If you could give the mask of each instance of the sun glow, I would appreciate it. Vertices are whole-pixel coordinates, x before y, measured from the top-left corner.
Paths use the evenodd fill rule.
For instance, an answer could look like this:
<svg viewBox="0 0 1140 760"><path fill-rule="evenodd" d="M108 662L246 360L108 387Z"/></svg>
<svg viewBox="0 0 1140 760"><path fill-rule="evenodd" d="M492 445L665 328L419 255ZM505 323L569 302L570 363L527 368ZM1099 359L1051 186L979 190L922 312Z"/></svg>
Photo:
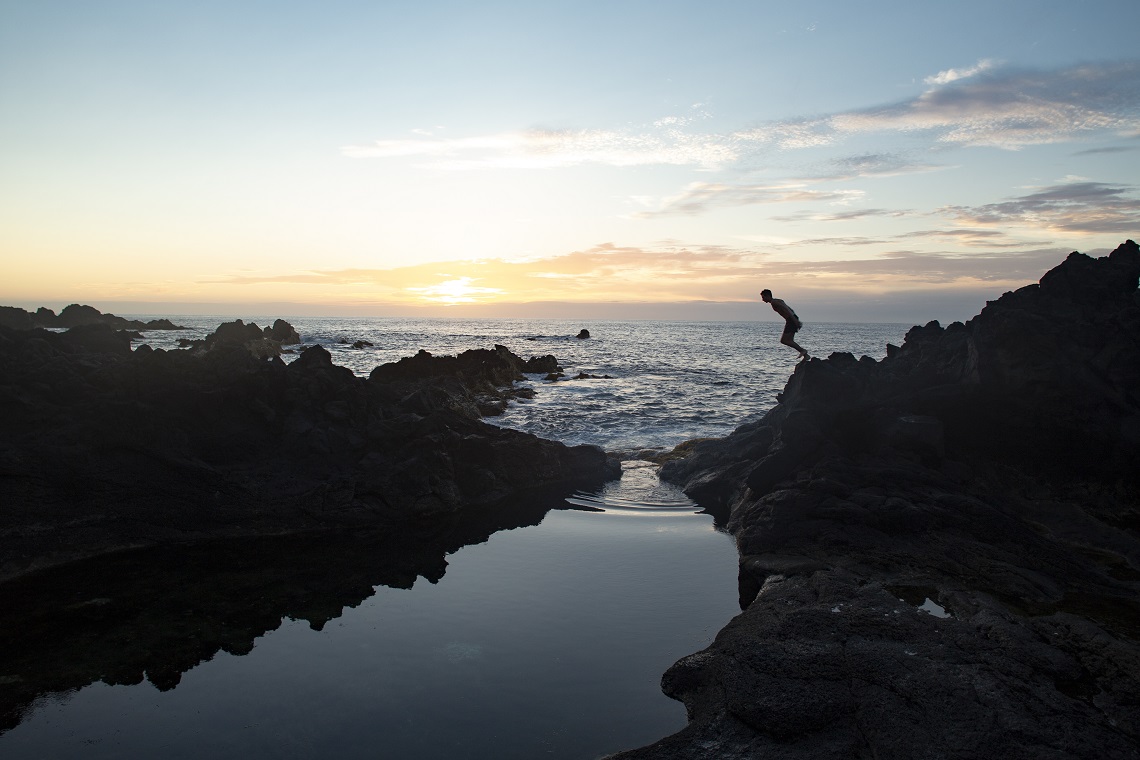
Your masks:
<svg viewBox="0 0 1140 760"><path fill-rule="evenodd" d="M409 287L409 291L420 294L421 300L431 303L444 304L461 304L492 300L493 296L500 294L504 291L495 288L477 287L471 284L477 279L469 277L461 277L426 287Z"/></svg>

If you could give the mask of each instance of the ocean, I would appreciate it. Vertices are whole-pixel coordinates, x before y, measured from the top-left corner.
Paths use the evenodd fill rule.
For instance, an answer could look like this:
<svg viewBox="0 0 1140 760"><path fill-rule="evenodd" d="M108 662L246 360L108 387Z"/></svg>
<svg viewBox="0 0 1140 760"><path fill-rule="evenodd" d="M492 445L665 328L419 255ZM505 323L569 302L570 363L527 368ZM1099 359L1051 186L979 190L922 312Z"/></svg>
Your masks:
<svg viewBox="0 0 1140 760"><path fill-rule="evenodd" d="M7 758L312 758L467 758L584 760L650 743L685 727L685 708L660 692L660 677L677 659L702 649L738 611L736 549L732 536L676 488L661 482L649 462L627 459L620 478L591 493L568 492L534 525L503 531L449 553L442 577L368 575L354 604L302 580L325 572L311 554L291 555L274 571L262 560L196 572L168 550L76 567L57 582L67 592L43 600L45 618L61 622L42 637L47 674L17 726L0 734L0 756ZM512 320L290 319L306 345L321 344L358 375L422 349L442 355L501 344L521 356L554 354L570 377L582 372L607 378L551 382L528 376L537 394L489 421L571 444L592 443L614 453L667 449L691 437L723 436L769 409L796 365L797 353L778 344L780 323L753 323ZM899 345L908 325L808 324L797 338L815 356L842 350L881 359L888 341ZM149 333L135 343L170 349L182 338L202 338L226 318L173 316L189 331ZM260 635L242 634L243 618L208 613L219 600L256 611ZM75 622L78 609L116 623L93 628ZM181 587L158 602L143 603L162 582ZM35 680L32 673L8 673L0 665L0 684ZM196 664L171 671L171 655L190 651ZM269 603L278 598L297 599L304 614ZM370 566L368 554L347 558L352 568ZM230 640L219 649L204 639Z"/></svg>
<svg viewBox="0 0 1140 760"><path fill-rule="evenodd" d="M466 350L503 345L522 358L554 354L569 379L581 373L605 378L550 382L533 375L524 384L535 388L534 400L513 402L504 415L486 421L573 445L594 444L613 452L666 449L693 438L723 436L771 408L799 359L795 351L778 343L783 322L743 322L402 319L394 318L284 318L298 330L304 346L320 344L330 351L333 361L365 377L378 364L397 361L422 349L437 355L454 355ZM825 357L834 351L879 359L885 357L887 343L901 344L909 324L807 324L796 338L813 356ZM191 330L147 333L142 341L154 348L176 348L178 338L203 338L229 317L131 315L142 320L165 316ZM277 317L252 317L244 320L265 327ZM589 339L576 338L582 329L589 330ZM362 348L351 347L360 340L373 344ZM297 354L285 354L287 362Z"/></svg>

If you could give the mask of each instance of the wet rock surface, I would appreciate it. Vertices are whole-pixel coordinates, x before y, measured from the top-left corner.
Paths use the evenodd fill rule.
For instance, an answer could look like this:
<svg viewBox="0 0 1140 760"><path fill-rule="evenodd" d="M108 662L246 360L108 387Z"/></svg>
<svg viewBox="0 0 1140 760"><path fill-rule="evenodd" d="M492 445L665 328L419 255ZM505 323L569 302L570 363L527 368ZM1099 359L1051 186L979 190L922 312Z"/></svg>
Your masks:
<svg viewBox="0 0 1140 760"><path fill-rule="evenodd" d="M0 582L46 567L120 549L239 536L256 536L357 527L400 533L499 500L523 489L554 483L596 482L619 476L619 465L594 446L571 447L483 423L482 411L511 394L510 384L529 363L501 348L446 357L421 357L377 369L369 379L335 365L323 347L310 347L288 366L277 356L264 357L253 347L252 326L230 323L209 345L174 351L130 350L130 335L101 324L62 332L0 329L0 535Z"/></svg>
<svg viewBox="0 0 1140 760"><path fill-rule="evenodd" d="M615 755L621 758L979 758L1140 758L1140 343L1140 249L1130 240L1107 257L1096 259L1075 253L1035 284L1000 297L966 324L918 326L880 362L840 353L798 364L775 409L723 439L689 442L667 459L661 473L705 506L721 509L739 543L741 612L707 649L681 660L663 676L663 691L686 704L690 722L684 730L648 747Z"/></svg>

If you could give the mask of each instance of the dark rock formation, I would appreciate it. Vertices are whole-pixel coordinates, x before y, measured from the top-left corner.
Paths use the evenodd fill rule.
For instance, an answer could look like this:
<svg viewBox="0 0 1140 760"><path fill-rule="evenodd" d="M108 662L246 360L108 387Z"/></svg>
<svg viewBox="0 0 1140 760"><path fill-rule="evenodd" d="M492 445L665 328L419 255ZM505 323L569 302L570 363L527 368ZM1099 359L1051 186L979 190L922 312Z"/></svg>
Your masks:
<svg viewBox="0 0 1140 760"><path fill-rule="evenodd" d="M739 586L743 611L707 649L677 662L663 677L664 691L687 705L689 727L651 746L617 755L623 759L723 757L812 758L887 757L1140 758L1140 334L1140 250L1131 240L1103 259L1074 254L1035 284L1004 295L966 324L915 326L881 363L840 353L798 364L775 409L724 439L692 442L662 467L662 476L680 484L692 498L725 511L741 555Z"/></svg>
<svg viewBox="0 0 1140 760"><path fill-rule="evenodd" d="M130 320L111 314L104 314L91 306L72 304L63 309L58 316L53 310L41 307L33 314L17 307L0 306L0 327L23 330L38 328L70 328L91 325L104 325L121 330L180 330L188 328L175 325L167 319L158 319L145 322Z"/></svg>
<svg viewBox="0 0 1140 760"><path fill-rule="evenodd" d="M590 332L584 328L577 334L576 338L581 339L588 339L591 337Z"/></svg>
<svg viewBox="0 0 1140 760"><path fill-rule="evenodd" d="M246 324L240 318L232 322L223 323L212 333L201 339L178 339L178 346L200 352L209 351L219 347L243 346L253 357L264 359L276 357L293 351L283 349L283 345L296 345L300 343L300 338L294 327L286 321L279 319L275 321L272 327L261 328L253 323Z"/></svg>
<svg viewBox="0 0 1140 760"><path fill-rule="evenodd" d="M549 368L561 369L552 355L523 360L501 345L496 345L493 350L479 349L466 351L456 356L437 357L424 350L396 362L377 366L370 375L370 379L385 383L392 395L415 408L428 410L445 409L473 418L501 414L510 398L533 396L533 391L513 387L515 381L525 379L523 373L541 372Z"/></svg>
<svg viewBox="0 0 1140 760"><path fill-rule="evenodd" d="M63 332L0 330L0 581L47 566L128 547L361 526L398 531L500 499L520 489L547 484L618 477L618 465L594 446L570 447L481 422L479 401L513 382L523 361L502 347L450 357L422 357L378 368L368 380L334 364L323 347L310 347L288 366L278 358L258 359L241 340L254 332L239 322L219 330L208 351L130 351L128 342L104 325Z"/></svg>
<svg viewBox="0 0 1140 760"><path fill-rule="evenodd" d="M293 326L289 323L281 319L276 319L271 327L266 327L264 330L265 337L276 341L282 345L297 345L301 343L301 337Z"/></svg>

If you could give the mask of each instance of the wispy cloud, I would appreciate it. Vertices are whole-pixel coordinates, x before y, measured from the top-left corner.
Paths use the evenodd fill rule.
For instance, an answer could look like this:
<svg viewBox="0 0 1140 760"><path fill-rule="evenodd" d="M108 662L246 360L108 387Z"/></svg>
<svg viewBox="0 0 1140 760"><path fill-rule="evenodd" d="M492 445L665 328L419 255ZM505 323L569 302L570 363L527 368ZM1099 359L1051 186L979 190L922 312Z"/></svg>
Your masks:
<svg viewBox="0 0 1140 760"><path fill-rule="evenodd" d="M848 203L862 196L862 190L814 190L805 188L802 183L798 185L747 185L698 182L692 184L679 194L665 199L658 210L636 213L634 217L644 219L675 215L693 215L705 212L712 206L723 207L762 204L773 204L797 202L826 203Z"/></svg>
<svg viewBox="0 0 1140 760"><path fill-rule="evenodd" d="M835 144L853 135L877 133L923 133L944 144L1015 149L1029 145L1073 140L1101 131L1131 136L1140 133L1140 62L1132 61L1085 65L1053 71L1006 69L987 59L969 68L944 70L923 80L931 87L913 98L892 104L813 117L770 122L731 133L702 133L691 128L709 116L698 103L686 114L664 117L636 129L535 129L491 135L451 138L416 130L411 138L389 139L342 147L343 155L355 158L417 158L437 169L496 168L554 168L598 164L622 167L649 165L692 166L708 170L719 169L753 157L763 148L794 150Z"/></svg>
<svg viewBox="0 0 1140 760"><path fill-rule="evenodd" d="M783 222L833 222L852 221L867 218L900 218L917 213L909 210L901 209L868 208L866 209L853 209L830 213L798 212L790 215L772 216L771 220Z"/></svg>
<svg viewBox="0 0 1140 760"><path fill-rule="evenodd" d="M532 130L497 135L463 138L418 138L376 141L372 144L343 147L342 154L355 158L389 158L404 157L423 158L432 168L457 170L485 168L546 169L592 164L622 167L645 165L673 165L715 169L736 161L739 155L734 144L715 135L690 134L681 129L689 122L679 118L660 120L651 131L577 130Z"/></svg>
<svg viewBox="0 0 1140 760"><path fill-rule="evenodd" d="M923 81L929 85L944 85L962 79L969 78L994 67L995 61L988 59L982 59L975 66L965 69L949 69L932 76L926 77Z"/></svg>
<svg viewBox="0 0 1140 760"><path fill-rule="evenodd" d="M702 182L693 183L680 193L662 200L657 209L636 213L634 218L651 218L675 215L696 215L718 207L767 204L802 203L848 204L856 201L864 195L864 191L847 189L811 189L814 185L843 182L858 178L898 176L904 174L934 171L945 167L924 163L913 162L897 154L879 153L855 155L832 160L815 173L781 183L753 184ZM853 211L854 216L865 212Z"/></svg>
<svg viewBox="0 0 1140 760"><path fill-rule="evenodd" d="M898 245L900 241L915 239L938 241L968 248L975 248L988 250L999 249L1022 249L1046 245L1048 241L1034 240L1023 240L999 230L971 228L959 229L942 229L934 228L878 237L864 236L840 236L809 238L784 242L781 247L858 247L873 246L886 247ZM958 253L952 255L975 255Z"/></svg>
<svg viewBox="0 0 1140 760"><path fill-rule="evenodd" d="M1029 145L1068 141L1099 132L1131 134L1140 129L1140 62L1128 61L1074 67L1050 72L999 68L987 61L962 71L950 69L926 79L932 87L914 98L884 106L842 112L823 117L772 123L737 133L740 139L789 149L833 144L855 134L900 132L930 134L936 142L967 146L987 146L1015 149Z"/></svg>
<svg viewBox="0 0 1140 760"><path fill-rule="evenodd" d="M1085 155L1108 154L1112 154L1132 152L1140 149L1140 147L1124 146L1111 146L1107 147L1089 149L1075 152L1073 155Z"/></svg>
<svg viewBox="0 0 1140 760"><path fill-rule="evenodd" d="M1025 225L1062 232L1134 234L1140 227L1140 198L1134 197L1135 188L1095 182L1076 182L1044 188L1032 193L1000 202L975 206L945 206L938 211L961 223L985 226Z"/></svg>

